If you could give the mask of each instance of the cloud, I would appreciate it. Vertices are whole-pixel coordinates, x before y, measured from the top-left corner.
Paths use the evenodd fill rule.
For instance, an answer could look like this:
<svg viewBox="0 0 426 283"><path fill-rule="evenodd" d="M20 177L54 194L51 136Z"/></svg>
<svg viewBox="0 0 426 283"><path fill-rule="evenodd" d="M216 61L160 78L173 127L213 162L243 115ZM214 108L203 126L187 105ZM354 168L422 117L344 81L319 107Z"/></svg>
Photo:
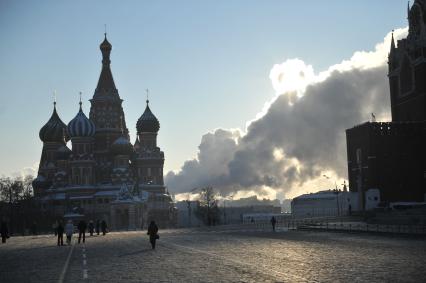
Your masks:
<svg viewBox="0 0 426 283"><path fill-rule="evenodd" d="M379 120L390 120L389 94L387 76L387 56L390 44L391 33L381 43L377 44L374 51L365 51L355 52L351 58L333 66L315 75L313 67L298 59L291 59L273 66L269 76L277 95L271 101L266 103L262 111L255 120L249 121L245 130L235 130L218 129L203 136L196 159L186 161L179 172L169 172L166 176L166 182L171 192L178 193L187 192L196 187L211 185L225 195L235 194L244 195L251 193L261 196L288 196L301 193L307 190L314 191L335 184L322 177L323 173L329 175L339 182L347 177L345 129L366 121L373 111ZM407 28L395 30L395 38L401 38L407 34Z"/></svg>

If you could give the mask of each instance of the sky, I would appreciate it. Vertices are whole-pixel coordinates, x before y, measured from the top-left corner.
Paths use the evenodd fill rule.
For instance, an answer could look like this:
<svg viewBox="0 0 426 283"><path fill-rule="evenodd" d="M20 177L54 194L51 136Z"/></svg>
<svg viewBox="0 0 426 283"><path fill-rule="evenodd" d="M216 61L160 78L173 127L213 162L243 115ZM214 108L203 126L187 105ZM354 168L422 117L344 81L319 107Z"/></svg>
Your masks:
<svg viewBox="0 0 426 283"><path fill-rule="evenodd" d="M90 108L89 100L93 95L101 68L101 54L99 48L106 23L108 38L112 45L111 66L115 82L121 96L131 139L135 140L136 122L145 109L145 89L150 88L150 108L161 122L158 144L165 153L166 182L170 191L177 194L186 192L197 186L214 185L225 195L236 194L240 196L254 195L284 198L342 183L346 179L344 130L369 119L372 105L377 106L378 118L388 119L388 97L384 49L375 47L393 30L406 27L406 1L399 0L351 1L331 0L283 1L15 1L1 0L0 5L0 127L2 134L0 141L0 175L12 175L33 170L39 161L42 145L37 133L52 114L53 90L57 90L57 106L60 117L67 124L78 112L78 92L83 91L83 108L87 115ZM301 72L306 75L299 83L297 76ZM354 82L363 86L352 89ZM335 146L332 151L324 145ZM372 51L373 55L359 51ZM398 30L400 36L405 30Z"/></svg>

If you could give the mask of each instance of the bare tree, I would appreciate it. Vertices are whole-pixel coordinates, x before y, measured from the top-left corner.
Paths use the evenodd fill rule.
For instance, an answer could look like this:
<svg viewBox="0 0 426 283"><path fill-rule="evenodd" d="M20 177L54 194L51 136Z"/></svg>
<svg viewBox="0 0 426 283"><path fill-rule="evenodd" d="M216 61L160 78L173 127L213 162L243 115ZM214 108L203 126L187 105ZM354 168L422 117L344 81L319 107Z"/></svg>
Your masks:
<svg viewBox="0 0 426 283"><path fill-rule="evenodd" d="M199 203L195 211L195 215L202 220L205 224L209 225L214 225L218 223L220 216L220 212L219 210L217 197L218 195L212 187L208 186L200 189L199 198Z"/></svg>

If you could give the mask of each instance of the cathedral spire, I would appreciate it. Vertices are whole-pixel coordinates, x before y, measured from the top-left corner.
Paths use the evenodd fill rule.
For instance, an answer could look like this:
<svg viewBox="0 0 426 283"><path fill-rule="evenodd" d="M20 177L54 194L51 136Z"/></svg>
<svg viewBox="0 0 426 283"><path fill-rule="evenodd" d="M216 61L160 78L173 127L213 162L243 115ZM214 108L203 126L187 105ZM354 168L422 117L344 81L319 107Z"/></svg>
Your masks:
<svg viewBox="0 0 426 283"><path fill-rule="evenodd" d="M117 92L111 71L110 64L111 64L110 55L112 49L112 45L108 42L107 35L106 30L105 30L103 42L100 44L100 48L102 55L102 68L97 87L95 91L95 95L98 94L117 94Z"/></svg>
<svg viewBox="0 0 426 283"><path fill-rule="evenodd" d="M79 101L80 111L82 111L82 97L81 99L82 95L82 93L80 90L79 95Z"/></svg>
<svg viewBox="0 0 426 283"><path fill-rule="evenodd" d="M395 50L395 47L396 49L394 38L394 30L392 30L391 45L391 51L390 49L391 53Z"/></svg>

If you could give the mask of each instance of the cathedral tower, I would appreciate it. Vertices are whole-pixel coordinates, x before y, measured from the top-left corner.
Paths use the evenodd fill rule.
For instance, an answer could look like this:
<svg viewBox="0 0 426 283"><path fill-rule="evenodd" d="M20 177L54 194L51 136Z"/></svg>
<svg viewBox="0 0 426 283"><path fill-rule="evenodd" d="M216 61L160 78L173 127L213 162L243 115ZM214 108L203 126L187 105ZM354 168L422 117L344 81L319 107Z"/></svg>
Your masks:
<svg viewBox="0 0 426 283"><path fill-rule="evenodd" d="M82 103L80 100L80 108L78 114L69 123L67 129L72 141L72 152L69 163L71 171L70 184L81 186L88 185L92 185L96 182L94 177L95 169L95 161L93 153L94 147L95 124L85 116L82 110Z"/></svg>
<svg viewBox="0 0 426 283"><path fill-rule="evenodd" d="M157 145L157 134L160 128L160 124L158 120L151 111L149 105L149 101L147 98L146 103L146 107L144 112L138 120L136 125L138 138L136 142L137 143L136 162L136 175L140 184L151 185L153 190L159 192L165 193L163 177L164 153ZM149 185L145 190L150 191Z"/></svg>
<svg viewBox="0 0 426 283"><path fill-rule="evenodd" d="M36 196L43 190L47 188L52 184L54 180L54 176L57 170L56 165L57 153L58 149L65 145L64 134L66 131L66 125L62 121L59 116L56 109L56 101L55 101L52 115L46 124L41 128L39 132L39 136L43 144L41 159L39 165L38 177L34 180L33 185Z"/></svg>
<svg viewBox="0 0 426 283"><path fill-rule="evenodd" d="M100 44L100 48L102 55L102 68L96 89L93 98L90 100L91 104L90 115L89 113L90 120L94 122L96 129L94 137L95 141L95 155L99 168L97 178L97 182L110 182L110 172L114 161L114 157L110 152L110 148L113 142L117 140L121 135L121 124L123 124L124 134L128 137L128 130L126 126L122 104L122 100L119 95L118 91L115 86L110 66L111 62L110 57L112 46L108 41L105 33L104 41Z"/></svg>
<svg viewBox="0 0 426 283"><path fill-rule="evenodd" d="M391 96L391 105L392 119L394 122L409 121L425 121L426 103L426 40L426 0L416 0L411 8L408 9L409 32L408 37L399 41L396 47L393 36L388 60L389 72L388 76L389 80Z"/></svg>

